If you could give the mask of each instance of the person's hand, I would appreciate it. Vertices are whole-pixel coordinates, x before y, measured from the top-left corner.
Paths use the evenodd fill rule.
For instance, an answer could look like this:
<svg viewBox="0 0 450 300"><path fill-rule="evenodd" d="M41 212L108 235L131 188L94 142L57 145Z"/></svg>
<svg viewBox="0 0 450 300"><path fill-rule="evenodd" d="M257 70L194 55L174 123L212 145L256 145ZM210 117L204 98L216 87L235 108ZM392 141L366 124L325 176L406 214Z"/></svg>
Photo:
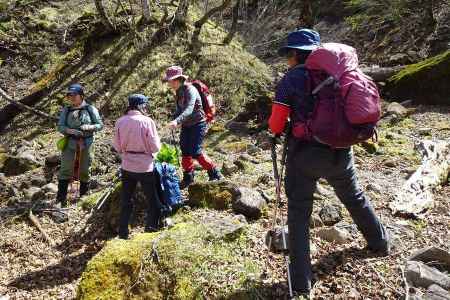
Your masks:
<svg viewBox="0 0 450 300"><path fill-rule="evenodd" d="M175 121L172 121L168 123L168 127L171 129L176 129L178 127L178 123L174 120Z"/></svg>
<svg viewBox="0 0 450 300"><path fill-rule="evenodd" d="M84 134L80 131L75 129L67 128L65 131L67 134L75 136L81 136Z"/></svg>
<svg viewBox="0 0 450 300"><path fill-rule="evenodd" d="M96 127L94 126L96 125L84 124L80 126L80 129L83 131L94 131Z"/></svg>

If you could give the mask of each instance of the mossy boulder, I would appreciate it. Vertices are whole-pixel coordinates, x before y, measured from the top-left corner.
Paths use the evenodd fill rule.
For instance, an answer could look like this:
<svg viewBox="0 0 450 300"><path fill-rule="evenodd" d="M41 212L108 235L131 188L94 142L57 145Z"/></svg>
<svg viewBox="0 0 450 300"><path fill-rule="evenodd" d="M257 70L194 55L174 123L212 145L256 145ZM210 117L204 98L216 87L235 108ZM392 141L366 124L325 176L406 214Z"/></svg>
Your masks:
<svg viewBox="0 0 450 300"><path fill-rule="evenodd" d="M189 204L195 207L214 208L212 209L223 210L231 208L232 203L238 199L241 195L241 193L238 186L226 180L221 181L203 182L195 183L189 186Z"/></svg>
<svg viewBox="0 0 450 300"><path fill-rule="evenodd" d="M1 171L7 176L16 176L35 169L41 166L34 160L29 159L25 157L12 156L0 153L0 166L2 165Z"/></svg>
<svg viewBox="0 0 450 300"><path fill-rule="evenodd" d="M450 105L450 50L439 55L415 64L408 66L389 79L386 86L386 90L391 98L398 100L406 100L413 99L416 103L427 104L433 104Z"/></svg>
<svg viewBox="0 0 450 300"><path fill-rule="evenodd" d="M83 300L94 299L233 299L237 293L245 297L239 299L252 299L254 288L254 278L258 277L260 273L259 266L245 254L249 250L248 233L245 226L234 233L231 238L219 237L211 234L209 228L214 228L223 223L241 222L226 215L204 211L196 211L177 217L175 226L168 230L156 233L137 234L130 240L112 240L89 262L83 274L78 288L77 299Z"/></svg>

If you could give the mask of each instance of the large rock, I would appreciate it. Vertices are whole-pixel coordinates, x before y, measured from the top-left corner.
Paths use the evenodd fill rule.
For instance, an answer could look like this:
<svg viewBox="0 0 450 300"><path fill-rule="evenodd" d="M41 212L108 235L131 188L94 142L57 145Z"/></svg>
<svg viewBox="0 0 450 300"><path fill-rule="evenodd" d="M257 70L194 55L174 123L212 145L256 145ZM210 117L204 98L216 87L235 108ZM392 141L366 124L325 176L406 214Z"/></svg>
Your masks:
<svg viewBox="0 0 450 300"><path fill-rule="evenodd" d="M233 216L225 217L219 217L215 215L207 215L202 219L202 223L206 228L212 238L217 239L224 239L229 240L238 237L247 224L246 218L242 215Z"/></svg>
<svg viewBox="0 0 450 300"><path fill-rule="evenodd" d="M437 285L433 284L428 289L425 295L425 299L430 300L450 300L450 292Z"/></svg>
<svg viewBox="0 0 450 300"><path fill-rule="evenodd" d="M414 261L408 261L406 264L405 275L406 279L412 285L416 287L428 288L430 286L434 284L438 285L445 289L450 290L450 276L447 275L434 268L430 267L422 262Z"/></svg>
<svg viewBox="0 0 450 300"><path fill-rule="evenodd" d="M267 204L265 200L262 196L260 192L247 188L240 188L241 196L233 202L232 207L235 212L242 214L247 217L252 219L256 219L261 217L263 209Z"/></svg>
<svg viewBox="0 0 450 300"><path fill-rule="evenodd" d="M450 50L441 54L418 63L408 66L389 79L386 86L386 90L390 97L403 101L413 99L416 103L431 104L439 104L450 105L450 99Z"/></svg>
<svg viewBox="0 0 450 300"><path fill-rule="evenodd" d="M209 224L213 219L217 219L214 223L220 223L228 217L218 213L212 215L210 211L196 211L183 215L175 216L175 225L170 229L155 233L135 234L131 240L110 240L99 253L90 260L83 272L77 291L77 299L212 299L251 299L252 291L258 287L253 278L259 278L261 273L260 268L248 255L253 249L250 240L250 233L243 229L231 235L238 237L230 239L227 235L223 239L213 238L204 223Z"/></svg>
<svg viewBox="0 0 450 300"><path fill-rule="evenodd" d="M414 261L420 261L427 264L437 264L443 267L445 267L450 273L450 254L449 252L439 248L432 246L419 250L413 253L409 259L409 260Z"/></svg>
<svg viewBox="0 0 450 300"><path fill-rule="evenodd" d="M196 207L203 207L212 208L220 210L231 208L233 202L237 200L241 195L241 193L238 186L235 184L225 180L220 181L204 182L195 183L189 186L188 190L189 194L189 205Z"/></svg>
<svg viewBox="0 0 450 300"><path fill-rule="evenodd" d="M28 189L24 191L24 194L26 198L32 201L38 200L39 198L43 196L43 192L42 189L33 186Z"/></svg>
<svg viewBox="0 0 450 300"><path fill-rule="evenodd" d="M320 210L319 215L324 225L328 226L332 226L337 223L338 223L342 220L342 216L341 212L339 208L333 205L326 205Z"/></svg>
<svg viewBox="0 0 450 300"><path fill-rule="evenodd" d="M25 157L11 156L7 156L5 160L4 159L3 167L1 171L7 176L14 176L19 175L31 170L35 169L39 167L39 163L32 159Z"/></svg>

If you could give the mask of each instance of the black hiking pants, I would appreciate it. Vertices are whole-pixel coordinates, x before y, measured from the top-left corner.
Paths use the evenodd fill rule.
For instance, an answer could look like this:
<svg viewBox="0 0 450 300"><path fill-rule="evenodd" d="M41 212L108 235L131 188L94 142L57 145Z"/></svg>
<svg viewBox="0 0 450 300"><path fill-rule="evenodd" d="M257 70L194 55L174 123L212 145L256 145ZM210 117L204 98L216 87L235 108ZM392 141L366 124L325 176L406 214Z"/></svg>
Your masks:
<svg viewBox="0 0 450 300"><path fill-rule="evenodd" d="M122 169L122 180L121 207L119 226L119 238L128 239L129 232L128 228L129 220L133 210L133 206L132 197L136 189L137 184L139 181L146 199L147 205L145 231L156 231L158 228L161 211L161 206L155 184L155 177L153 172L139 173L130 172Z"/></svg>
<svg viewBox="0 0 450 300"><path fill-rule="evenodd" d="M313 207L313 194L316 188L317 179L325 178L334 189L338 197L349 212L353 220L371 248L376 249L381 249L387 245L388 241L387 233L377 217L371 204L358 185L354 165L353 153L351 149L332 149L323 144L298 142L291 137L287 156L285 185L288 203L289 250L291 263L291 274L293 289L299 291L309 291L311 287L312 271L310 253L309 228L311 215Z"/></svg>

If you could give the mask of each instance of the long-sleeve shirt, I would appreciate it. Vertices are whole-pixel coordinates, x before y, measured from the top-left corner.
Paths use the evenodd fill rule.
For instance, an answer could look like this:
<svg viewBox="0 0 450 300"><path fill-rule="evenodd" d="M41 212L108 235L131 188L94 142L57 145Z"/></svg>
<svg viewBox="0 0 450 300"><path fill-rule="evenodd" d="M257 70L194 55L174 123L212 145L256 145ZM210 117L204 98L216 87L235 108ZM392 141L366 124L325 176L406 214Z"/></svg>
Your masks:
<svg viewBox="0 0 450 300"><path fill-rule="evenodd" d="M115 126L115 130L113 140L113 146L120 155L122 160L121 168L130 172L141 173L152 172L154 167L154 155L161 149L161 144L155 123L150 117L144 115L136 110L132 110L117 120Z"/></svg>
<svg viewBox="0 0 450 300"><path fill-rule="evenodd" d="M175 114L175 121L183 126L190 126L195 125L206 120L205 114L202 106L202 102L200 94L194 86L190 84L185 84L178 89L176 93L176 102L177 106Z"/></svg>
<svg viewBox="0 0 450 300"><path fill-rule="evenodd" d="M307 71L302 65L298 65L287 72L277 86L275 98L272 107L272 112L269 121L269 127L274 134L281 134L284 130L288 118L290 117L292 122L304 121L309 110L309 109L305 100L308 90L306 86L308 81L307 76Z"/></svg>
<svg viewBox="0 0 450 300"><path fill-rule="evenodd" d="M81 131L80 129L81 125L85 125L86 124L95 126L95 130L87 132L83 132L84 136L84 142L86 147L90 147L93 142L93 132L100 131L103 127L103 123L101 119L100 115L98 111L94 106L90 105L84 101L79 107L64 107L61 112L59 117L58 126L58 131L63 134L67 136L66 130L68 128L77 130ZM69 139L68 147L75 150L76 144L76 140Z"/></svg>

